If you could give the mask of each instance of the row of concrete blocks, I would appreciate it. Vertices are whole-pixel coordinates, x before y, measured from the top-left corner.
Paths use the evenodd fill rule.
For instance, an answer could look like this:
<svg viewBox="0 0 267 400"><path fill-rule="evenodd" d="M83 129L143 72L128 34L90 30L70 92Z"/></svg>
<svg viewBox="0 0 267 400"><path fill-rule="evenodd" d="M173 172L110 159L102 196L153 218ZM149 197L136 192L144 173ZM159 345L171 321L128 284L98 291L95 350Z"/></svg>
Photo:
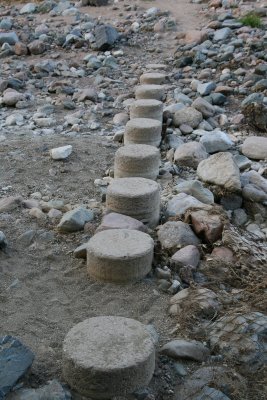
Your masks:
<svg viewBox="0 0 267 400"><path fill-rule="evenodd" d="M94 399L111 399L116 396L126 396L146 386L151 380L155 367L155 347L153 338L147 327L135 320L127 318L106 316L91 318L80 323L72 328L65 338L63 346L63 372L65 379L73 389L83 396ZM157 148L160 144L162 124L162 102L154 98L140 100L140 96L148 96L147 92L157 95L163 88L155 88L153 76L158 84L163 78L164 74L144 74L140 81L145 84L137 88L136 93L137 101L132 105L130 115L131 121L126 125L125 146L117 151L115 159L115 178L108 188L106 205L107 213L111 211L129 216L139 220L153 228L158 224L160 212L160 193L159 186L155 181L158 174L160 162L160 154ZM109 229L95 234L90 240L87 249L87 263L89 275L97 280L121 283L138 280L146 275L151 270L154 250L154 242L148 234L137 230L123 229Z"/></svg>

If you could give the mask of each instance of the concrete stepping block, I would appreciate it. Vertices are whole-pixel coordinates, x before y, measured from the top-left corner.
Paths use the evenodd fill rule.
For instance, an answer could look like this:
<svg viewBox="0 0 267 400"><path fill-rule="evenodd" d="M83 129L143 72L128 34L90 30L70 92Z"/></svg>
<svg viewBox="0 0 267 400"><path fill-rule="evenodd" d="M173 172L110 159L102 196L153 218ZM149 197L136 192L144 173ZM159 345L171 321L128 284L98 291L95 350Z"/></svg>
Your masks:
<svg viewBox="0 0 267 400"><path fill-rule="evenodd" d="M80 394L85 397L97 399L110 399L116 396L124 396L144 387L147 386L151 379L155 368L155 350L152 337L146 327L138 321L128 318L109 316L101 316L88 319L76 325L68 332L63 343L63 375L68 384Z"/></svg>
<svg viewBox="0 0 267 400"><path fill-rule="evenodd" d="M114 229L112 230L106 230L95 234L90 240L87 247L87 267L90 278L106 282L125 283L136 281L145 277L151 271L154 248L154 243L151 237L147 234L136 230L124 229Z"/></svg>
<svg viewBox="0 0 267 400"><path fill-rule="evenodd" d="M149 73L145 73L140 76L140 83L143 84L151 84L162 85L160 84L166 83L166 75L165 73L151 72L147 72Z"/></svg>
<svg viewBox="0 0 267 400"><path fill-rule="evenodd" d="M144 118L135 118L130 120L126 125L124 136L124 145L133 144L144 144L151 145L157 147L161 144L161 138L162 126L161 122L154 119Z"/></svg>
<svg viewBox="0 0 267 400"><path fill-rule="evenodd" d="M114 178L135 177L141 177L149 179L156 180L159 173L160 159L160 152L156 147L148 145L136 144L132 144L124 146L118 149L115 155L114 172Z"/></svg>
<svg viewBox="0 0 267 400"><path fill-rule="evenodd" d="M135 91L135 95L136 99L154 99L160 101L164 101L166 97L166 93L165 89L163 85L162 85L143 84L145 85L140 85L136 87Z"/></svg>
<svg viewBox="0 0 267 400"><path fill-rule="evenodd" d="M130 119L137 118L148 118L157 120L161 122L162 124L163 116L163 103L160 101L152 99L139 99L132 103L130 107Z"/></svg>
<svg viewBox="0 0 267 400"><path fill-rule="evenodd" d="M132 177L126 178L114 179L108 187L106 195L106 206L108 211L124 214L141 221L145 224L153 228L158 225L160 213L160 191L159 186L155 181L143 178Z"/></svg>

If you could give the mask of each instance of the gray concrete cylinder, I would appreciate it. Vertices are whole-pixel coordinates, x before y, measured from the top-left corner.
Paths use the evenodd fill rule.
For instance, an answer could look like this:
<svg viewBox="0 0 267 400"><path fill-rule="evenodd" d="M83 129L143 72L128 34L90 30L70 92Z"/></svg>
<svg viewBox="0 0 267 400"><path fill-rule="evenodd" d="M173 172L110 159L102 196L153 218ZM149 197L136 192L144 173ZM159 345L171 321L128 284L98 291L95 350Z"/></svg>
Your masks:
<svg viewBox="0 0 267 400"><path fill-rule="evenodd" d="M135 118L130 120L126 125L124 136L124 145L133 144L145 144L154 146L158 147L161 143L161 139L162 125L160 121L154 119L144 118Z"/></svg>
<svg viewBox="0 0 267 400"><path fill-rule="evenodd" d="M153 85L143 84L145 85L140 85L136 87L135 91L135 95L136 99L152 99L160 101L164 101L166 97L166 94L165 89L163 85Z"/></svg>
<svg viewBox="0 0 267 400"><path fill-rule="evenodd" d="M118 149L115 155L114 170L114 178L135 177L141 177L149 179L156 180L159 173L160 159L160 152L156 147L148 145L136 144L127 145Z"/></svg>
<svg viewBox="0 0 267 400"><path fill-rule="evenodd" d="M139 220L146 224L152 228L156 227L158 225L160 213L160 191L159 186L155 181L143 178L129 177L131 178L126 178L114 179L108 187L106 197L106 206L108 211L115 212L130 216Z"/></svg>
<svg viewBox="0 0 267 400"><path fill-rule="evenodd" d="M69 385L81 395L87 398L100 399L110 399L116 396L125 396L148 385L152 377L155 366L155 350L152 338L146 328L146 326L135 320L127 318L110 316L102 316L88 319L76 325L68 332L63 343L63 374L64 378Z"/></svg>
<svg viewBox="0 0 267 400"><path fill-rule="evenodd" d="M166 83L166 75L165 73L153 72L147 72L149 73L145 73L140 76L140 83L143 84L153 84L160 85Z"/></svg>
<svg viewBox="0 0 267 400"><path fill-rule="evenodd" d="M137 118L144 118L155 119L161 122L162 124L163 116L163 103L160 101L152 99L139 99L141 100L137 100L131 104L130 109L130 119Z"/></svg>
<svg viewBox="0 0 267 400"><path fill-rule="evenodd" d="M146 276L151 271L153 258L154 243L151 237L147 234L136 230L124 229L114 229L112 230L106 230L95 234L90 240L87 247L87 268L90 277L101 281L120 283L126 283L136 281Z"/></svg>

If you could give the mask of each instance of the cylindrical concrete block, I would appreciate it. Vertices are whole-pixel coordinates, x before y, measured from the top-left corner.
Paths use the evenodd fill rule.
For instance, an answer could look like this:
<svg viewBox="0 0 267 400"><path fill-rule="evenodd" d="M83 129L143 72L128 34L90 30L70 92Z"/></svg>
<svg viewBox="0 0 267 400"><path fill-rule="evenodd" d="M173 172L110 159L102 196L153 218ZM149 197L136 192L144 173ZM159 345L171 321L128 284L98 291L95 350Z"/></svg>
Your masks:
<svg viewBox="0 0 267 400"><path fill-rule="evenodd" d="M124 229L114 229L100 232L94 235L90 240L87 247L87 268L90 277L101 281L121 283L136 281L146 276L151 271L153 257L154 243L151 237L147 234L136 230Z"/></svg>
<svg viewBox="0 0 267 400"><path fill-rule="evenodd" d="M166 83L166 74L162 73L154 72L147 72L149 73L145 73L140 76L140 83L143 84L153 84L160 85L164 83Z"/></svg>
<svg viewBox="0 0 267 400"><path fill-rule="evenodd" d="M161 139L162 125L160 121L154 119L144 118L135 118L130 120L126 125L124 136L124 145L133 144L145 144L154 146L158 147L161 143Z"/></svg>
<svg viewBox="0 0 267 400"><path fill-rule="evenodd" d="M161 122L162 122L163 116L163 103L160 101L152 99L139 99L141 100L137 100L131 104L130 109L130 119L137 118L146 118L155 119Z"/></svg>
<svg viewBox="0 0 267 400"><path fill-rule="evenodd" d="M148 385L152 377L155 366L155 351L153 340L145 326L139 322L135 320L127 318L110 316L102 316L88 319L74 326L67 334L63 343L63 374L66 381L73 389L86 398L101 399L110 399L116 396L125 396Z"/></svg>
<svg viewBox="0 0 267 400"><path fill-rule="evenodd" d="M132 178L126 178L114 179L108 187L106 197L106 204L107 210L130 216L139 220L153 228L158 225L160 213L160 194L159 185L154 181L147 179L130 177Z"/></svg>
<svg viewBox="0 0 267 400"><path fill-rule="evenodd" d="M114 178L135 177L141 177L154 180L156 179L159 173L160 159L160 152L156 147L148 145L136 144L127 145L118 149L115 155L114 170Z"/></svg>
<svg viewBox="0 0 267 400"><path fill-rule="evenodd" d="M162 101L164 101L166 97L165 89L163 85L151 85L145 84L147 85L140 85L136 87L135 91L135 95L136 99L152 99Z"/></svg>

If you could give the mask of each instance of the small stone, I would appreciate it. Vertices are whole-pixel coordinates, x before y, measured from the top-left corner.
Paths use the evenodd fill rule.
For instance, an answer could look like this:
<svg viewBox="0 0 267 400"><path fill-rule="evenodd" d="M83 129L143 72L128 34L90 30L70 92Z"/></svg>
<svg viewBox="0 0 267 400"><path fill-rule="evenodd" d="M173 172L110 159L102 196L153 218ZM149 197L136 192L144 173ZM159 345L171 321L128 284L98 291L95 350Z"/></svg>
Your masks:
<svg viewBox="0 0 267 400"><path fill-rule="evenodd" d="M209 82L205 83L199 83L197 87L197 92L202 96L206 96L210 94L216 87L216 84L213 82Z"/></svg>
<svg viewBox="0 0 267 400"><path fill-rule="evenodd" d="M201 143L195 142L189 142L184 144L183 144L177 148L174 155L174 159L175 163L179 166L180 165L197 169L198 166L200 162L208 158L208 154L205 149L205 148Z"/></svg>
<svg viewBox="0 0 267 400"><path fill-rule="evenodd" d="M211 154L216 152L225 151L229 149L233 146L233 143L229 137L225 132L219 131L215 131L204 134L201 138L199 143L202 143L205 148L207 152Z"/></svg>
<svg viewBox="0 0 267 400"><path fill-rule="evenodd" d="M36 389L29 389L23 388L16 390L9 395L8 400L42 400L46 399L61 400L71 400L71 395L69 391L64 387L56 380L54 379L47 384L43 386Z"/></svg>
<svg viewBox="0 0 267 400"><path fill-rule="evenodd" d="M19 41L17 34L14 32L7 32L9 33L4 32L0 32L0 45L5 44L3 43L8 43L10 45L15 45L15 43Z"/></svg>
<svg viewBox="0 0 267 400"><path fill-rule="evenodd" d="M177 251L171 258L171 262L174 266L179 268L184 266L189 265L195 268L198 266L200 259L200 253L197 247L193 245L188 245Z"/></svg>
<svg viewBox="0 0 267 400"><path fill-rule="evenodd" d="M24 5L20 10L20 14L27 14L34 13L36 10L36 4L32 3L28 3Z"/></svg>
<svg viewBox="0 0 267 400"><path fill-rule="evenodd" d="M16 55L20 56L24 56L28 54L28 49L26 45L27 44L25 44L21 42L17 42L14 47L14 51Z"/></svg>
<svg viewBox="0 0 267 400"><path fill-rule="evenodd" d="M175 191L179 193L185 193L192 196L201 202L207 204L213 204L214 202L214 198L213 194L210 190L206 189L200 181L194 180L190 180L182 182L175 186Z"/></svg>
<svg viewBox="0 0 267 400"><path fill-rule="evenodd" d="M221 260L225 262L233 263L235 260L234 254L233 253L231 249L224 247L215 247L212 252L211 255L213 257L217 259Z"/></svg>
<svg viewBox="0 0 267 400"><path fill-rule="evenodd" d="M202 362L206 360L210 354L209 349L199 342L195 341L188 341L181 339L177 339L165 344L161 350L161 353L175 359L184 359L197 361Z"/></svg>
<svg viewBox="0 0 267 400"><path fill-rule="evenodd" d="M248 220L248 216L245 211L245 210L240 208L233 211L232 221L235 225L240 226L245 225Z"/></svg>
<svg viewBox="0 0 267 400"><path fill-rule="evenodd" d="M41 208L38 208L34 207L30 209L29 214L29 215L38 219L44 219L46 218L46 214L42 212L43 211L39 209Z"/></svg>
<svg viewBox="0 0 267 400"><path fill-rule="evenodd" d="M52 158L52 159L57 160L63 160L69 157L69 156L72 152L72 146L70 145L65 145L67 146L57 147L59 148L54 148L50 150L50 154Z"/></svg>
<svg viewBox="0 0 267 400"><path fill-rule="evenodd" d="M44 53L46 49L46 44L42 41L38 39L28 44L28 48L31 54L36 55L38 55Z"/></svg>
<svg viewBox="0 0 267 400"><path fill-rule="evenodd" d="M15 209L21 205L23 200L24 199L20 196L12 196L8 197L5 197L1 199L0 200L0 213L3 212L9 212Z"/></svg>
<svg viewBox="0 0 267 400"><path fill-rule="evenodd" d="M180 193L171 199L170 199L167 204L166 213L168 217L175 216L181 216L186 213L187 210L192 209L199 209L210 210L212 207L209 205L203 203L198 200L194 197L185 193Z"/></svg>
<svg viewBox="0 0 267 400"><path fill-rule="evenodd" d="M186 124L192 127L192 128L196 128L200 124L203 119L202 115L199 111L192 107L187 107L180 110L176 111L174 115L173 122L175 127L178 127L183 124Z"/></svg>
<svg viewBox="0 0 267 400"><path fill-rule="evenodd" d="M82 244L75 249L73 253L73 254L75 258L79 258L86 259L87 257L87 252L88 242L87 242L83 244Z"/></svg>
<svg viewBox="0 0 267 400"><path fill-rule="evenodd" d="M108 213L108 214L104 216L99 227L97 228L96 232L100 232L104 230L111 229L131 229L138 230L143 232L147 232L147 227L140 221L134 218L130 217L129 216L117 213Z"/></svg>
<svg viewBox="0 0 267 400"><path fill-rule="evenodd" d="M84 208L80 207L79 207L64 214L58 226L57 227L60 232L73 232L81 230L84 228L85 223L93 220L94 216L93 212Z"/></svg>
<svg viewBox="0 0 267 400"><path fill-rule="evenodd" d="M215 109L213 105L211 104L206 100L200 97L199 97L192 103L192 107L193 107L197 110L202 113L202 115L206 118L212 117L215 113Z"/></svg>
<svg viewBox="0 0 267 400"><path fill-rule="evenodd" d="M219 215L211 214L204 210L201 210L190 213L191 220L194 232L206 242L209 243L213 243L220 239L221 239L224 225Z"/></svg>
<svg viewBox="0 0 267 400"><path fill-rule="evenodd" d="M198 245L200 242L191 229L189 225L180 221L170 221L159 227L158 232L158 238L160 242L163 249L174 251L182 247L189 245Z"/></svg>
<svg viewBox="0 0 267 400"><path fill-rule="evenodd" d="M95 30L95 46L96 50L105 51L109 49L115 42L119 37L119 35L116 29L109 25L99 25Z"/></svg>
<svg viewBox="0 0 267 400"><path fill-rule="evenodd" d="M262 160L267 159L267 137L253 136L251 136L244 141L242 148L242 153L249 158L257 160Z"/></svg>
<svg viewBox="0 0 267 400"><path fill-rule="evenodd" d="M217 42L219 41L223 41L227 39L232 33L232 31L229 27L225 27L225 28L220 29L215 32L213 39L213 41Z"/></svg>
<svg viewBox="0 0 267 400"><path fill-rule="evenodd" d="M20 101L24 99L24 96L20 93L15 90L11 89L8 89L4 91L3 96L3 103L8 106L14 106Z"/></svg>

